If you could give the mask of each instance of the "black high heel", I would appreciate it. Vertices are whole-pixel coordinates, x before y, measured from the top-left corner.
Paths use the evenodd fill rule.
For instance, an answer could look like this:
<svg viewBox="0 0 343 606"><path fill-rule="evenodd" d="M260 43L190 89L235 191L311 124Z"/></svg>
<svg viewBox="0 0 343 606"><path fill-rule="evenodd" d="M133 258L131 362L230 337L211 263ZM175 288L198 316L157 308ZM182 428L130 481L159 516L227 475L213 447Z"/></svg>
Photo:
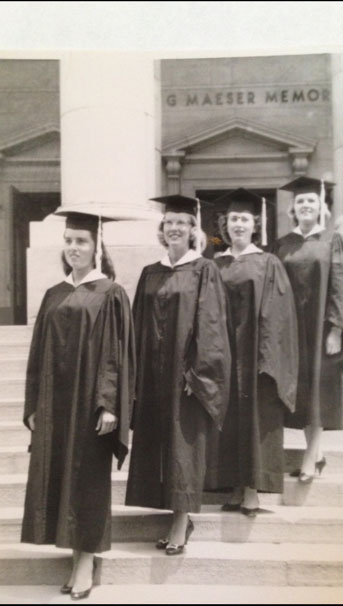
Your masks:
<svg viewBox="0 0 343 606"><path fill-rule="evenodd" d="M156 548L160 550L162 550L166 548L169 542L169 539L167 538L161 539L163 538L159 539L155 545Z"/></svg>
<svg viewBox="0 0 343 606"><path fill-rule="evenodd" d="M97 567L97 562L95 558L93 560L92 581L91 585L88 589L77 592L76 592L72 590L70 592L70 596L72 600L78 600L87 598L89 596L94 585L94 579Z"/></svg>
<svg viewBox="0 0 343 606"><path fill-rule="evenodd" d="M169 556L181 554L183 552L185 545L187 545L190 536L194 530L194 525L191 519L189 517L185 534L185 541L183 545L169 544L167 545L166 550L166 555L171 555Z"/></svg>
<svg viewBox="0 0 343 606"><path fill-rule="evenodd" d="M242 506L240 508L240 512L244 515L249 518L255 518L259 510L259 508L249 508Z"/></svg>
<svg viewBox="0 0 343 606"><path fill-rule="evenodd" d="M315 469L316 473L320 476L323 470L327 463L325 456L323 456L321 460L316 462L315 465Z"/></svg>
<svg viewBox="0 0 343 606"><path fill-rule="evenodd" d="M327 463L326 458L323 456L321 460L316 462L315 465L315 475L316 475L320 476L323 470ZM307 478L312 478L312 480L314 476L310 476L301 472L301 469L297 469L289 473L290 477L295 477L299 478L301 475L305 476L305 480ZM300 481L304 482L304 479Z"/></svg>
<svg viewBox="0 0 343 606"><path fill-rule="evenodd" d="M78 592L71 591L70 596L72 600L78 600L87 598L90 594L91 591L93 587L93 583L87 590L85 590Z"/></svg>
<svg viewBox="0 0 343 606"><path fill-rule="evenodd" d="M60 592L63 594L70 594L72 591L72 586L71 586L66 583L60 588Z"/></svg>

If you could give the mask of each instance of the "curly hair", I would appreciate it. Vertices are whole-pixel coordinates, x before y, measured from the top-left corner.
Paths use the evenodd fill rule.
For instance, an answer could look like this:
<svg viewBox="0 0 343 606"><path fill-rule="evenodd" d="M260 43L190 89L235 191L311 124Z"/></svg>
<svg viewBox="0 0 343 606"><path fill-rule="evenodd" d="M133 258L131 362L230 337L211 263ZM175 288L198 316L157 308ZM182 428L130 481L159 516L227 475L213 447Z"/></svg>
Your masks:
<svg viewBox="0 0 343 606"><path fill-rule="evenodd" d="M230 237L228 233L227 224L227 220L229 213L228 211L227 213L220 215L219 220L218 218L218 223L220 234L223 240L226 244L231 245L231 241ZM261 245L261 219L260 215L252 215L254 219L255 231L252 235L252 242L256 245Z"/></svg>
<svg viewBox="0 0 343 606"><path fill-rule="evenodd" d="M102 273L106 275L110 279L114 281L116 276L113 264L110 256L103 242L102 243L102 252L101 269ZM64 250L61 254L61 259L64 273L66 275L71 274L72 268L66 260ZM96 247L97 238L96 235L90 232L92 238L95 244L95 249ZM94 254L93 265L95 268L95 256Z"/></svg>
<svg viewBox="0 0 343 606"><path fill-rule="evenodd" d="M295 199L296 196L294 196L287 211L287 215L293 222L296 226L300 223L299 222L295 215L294 207ZM324 208L325 215L325 219L329 219L331 217L331 213L326 202L324 202L325 207ZM317 222L319 223L320 219L320 213L319 211Z"/></svg>
<svg viewBox="0 0 343 606"><path fill-rule="evenodd" d="M168 248L168 246L164 236L164 226L165 218L163 218L158 228L157 236L160 244L166 248ZM197 235L192 233L190 236L189 243L190 248L195 250L197 243ZM191 227L197 227L197 221L195 216L189 214L189 222ZM202 238L201 247L203 251L206 246L206 235L202 231Z"/></svg>

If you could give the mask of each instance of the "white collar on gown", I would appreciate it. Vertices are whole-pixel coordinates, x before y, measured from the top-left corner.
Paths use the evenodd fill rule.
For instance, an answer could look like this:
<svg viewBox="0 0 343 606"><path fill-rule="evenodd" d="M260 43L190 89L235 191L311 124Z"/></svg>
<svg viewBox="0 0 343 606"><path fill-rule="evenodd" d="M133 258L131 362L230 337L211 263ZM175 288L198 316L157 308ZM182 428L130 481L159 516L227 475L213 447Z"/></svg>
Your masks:
<svg viewBox="0 0 343 606"><path fill-rule="evenodd" d="M249 255L248 254L258 253L260 254L264 252L262 249L258 248L255 244L251 243L237 256ZM234 256L232 252L230 247L223 252L218 254L218 257L223 256Z"/></svg>
<svg viewBox="0 0 343 606"><path fill-rule="evenodd" d="M77 286L93 281L103 279L108 277L97 269L93 269L85 276ZM72 272L65 278L65 282L72 285L72 286L76 287L73 280L72 273Z"/></svg>
<svg viewBox="0 0 343 606"><path fill-rule="evenodd" d="M160 261L162 265L171 268L188 263L195 260L199 258L201 258L202 255L198 253L194 250L193 249L189 249L174 265L172 265L169 257L168 254Z"/></svg>
<svg viewBox="0 0 343 606"><path fill-rule="evenodd" d="M325 229L318 224L316 224L311 231L306 234L303 234L299 226L298 226L293 229L293 233L303 236L305 239L314 234L319 233Z"/></svg>

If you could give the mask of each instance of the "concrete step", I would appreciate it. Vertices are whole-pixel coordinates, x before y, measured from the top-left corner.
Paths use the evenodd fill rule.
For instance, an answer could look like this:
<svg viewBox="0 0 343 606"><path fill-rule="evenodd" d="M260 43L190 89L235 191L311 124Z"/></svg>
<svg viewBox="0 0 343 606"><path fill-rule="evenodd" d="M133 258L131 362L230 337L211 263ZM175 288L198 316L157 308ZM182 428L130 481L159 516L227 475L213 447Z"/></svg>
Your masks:
<svg viewBox="0 0 343 606"><path fill-rule="evenodd" d="M29 455L27 446L22 447L14 446L9 446L7 447L0 447L0 474L23 474L27 473L28 468L29 464ZM129 463L129 457L128 456L122 467L122 471L127 471ZM115 469L115 462L113 466Z"/></svg>
<svg viewBox="0 0 343 606"><path fill-rule="evenodd" d="M28 469L29 461L30 456L28 452L27 446L20 447L16 446L9 446L7 447L0 447L0 474L26 474Z"/></svg>
<svg viewBox="0 0 343 606"><path fill-rule="evenodd" d="M0 392L2 400L11 399L16 399L24 401L25 385L25 380L24 376L21 376L5 378L2 374L0 377Z"/></svg>
<svg viewBox="0 0 343 606"><path fill-rule="evenodd" d="M259 496L261 507L266 507L274 505L303 506L339 507L343 506L343 474L327 474L315 479L311 484L305 485L301 484L296 478L291 478L286 475L284 482L284 491L282 495L267 493L260 493ZM223 493L215 493L205 492L203 498L203 504L225 503L228 497Z"/></svg>
<svg viewBox="0 0 343 606"><path fill-rule="evenodd" d="M27 472L29 456L25 447L24 452L22 447L13 445L15 446L0 447L0 474L3 473L7 474L12 473L23 473ZM326 453L327 465L324 470L322 477L330 475L343 473L343 453L337 452ZM299 451L294 451L291 453L286 450L286 455L289 459L288 471L296 468L300 457ZM13 410L9 407L9 412L12 413L13 420L10 413L7 416L9 421L12 421L16 419L20 423L19 414L22 415L22 404L20 407L20 414L18 409L16 414L13 406ZM127 471L129 467L129 461L130 457L128 456L123 464L122 471ZM21 433L19 437L23 437Z"/></svg>
<svg viewBox="0 0 343 606"><path fill-rule="evenodd" d="M287 477L285 478L283 495L279 495L267 493L259 493L260 507L265 508L278 505L318 507L343 507L343 474L331 474L315 480L309 485L301 485L296 479ZM0 474L0 503L4 506L22 506L23 503L27 474L15 473L17 474ZM115 470L112 474L112 504L124 504L128 472ZM220 505L228 500L224 493L212 493L204 492L202 504Z"/></svg>
<svg viewBox="0 0 343 606"><path fill-rule="evenodd" d="M19 473L14 474L0 474L0 504L4 507L22 507L24 503L25 493L27 478L27 474ZM123 504L125 499L127 476L127 472L119 472L115 471L112 475L112 500L113 504Z"/></svg>
<svg viewBox="0 0 343 606"><path fill-rule="evenodd" d="M288 544L275 545L266 543L246 544L194 541L189 543L184 553L178 557L169 557L163 552L156 550L153 544L139 543L118 543L112 546L111 551L105 552L97 559L100 563L97 574L98 579L103 584L123 585L146 584L194 584L198 578L202 584L210 585L273 586L320 586L343 586L343 554L341 545L329 545L317 543L315 550L312 545ZM54 585L64 583L70 569L70 552L49 546L11 545L0 546L0 585L35 585L40 584Z"/></svg>
<svg viewBox="0 0 343 606"><path fill-rule="evenodd" d="M192 536L192 541L199 541L241 543L245 542L256 543L304 543L343 544L343 509L338 507L327 508L275 506L262 510L255 519L250 519L239 513L229 513L221 512L217 506L203 506L201 513L191 515L195 525L195 530ZM139 508L117 505L112 507L112 542L156 542L159 538L167 536L171 521L171 512ZM23 507L0 507L0 543L16 543L20 541L21 526L23 515Z"/></svg>
<svg viewBox="0 0 343 606"><path fill-rule="evenodd" d="M22 422L12 421L6 422L0 422L0 441L1 447L13 447L18 446L20 448L29 444L31 437L30 431L26 428Z"/></svg>
<svg viewBox="0 0 343 606"><path fill-rule="evenodd" d="M5 342L26 342L31 340L32 336L33 329L33 325L5 325L0 327L0 343Z"/></svg>
<svg viewBox="0 0 343 606"><path fill-rule="evenodd" d="M164 584L146 585L139 584L131 585L99 585L94 587L89 597L81 602L89 604L229 604L343 604L343 587L295 587L270 585L260 586L225 585L206 585L193 583L188 585L162 583ZM1 603L8 604L70 604L70 595L60 595L60 585L34 585L10 586L1 586Z"/></svg>
<svg viewBox="0 0 343 606"><path fill-rule="evenodd" d="M24 407L24 403L23 399L11 398L0 398L0 422L16 421L18 423L22 421Z"/></svg>
<svg viewBox="0 0 343 606"><path fill-rule="evenodd" d="M0 341L0 358L6 358L7 356L11 357L15 356L28 358L31 339L23 341Z"/></svg>
<svg viewBox="0 0 343 606"><path fill-rule="evenodd" d="M325 467L322 472L323 476L328 474L335 473L343 473L343 449L341 450L331 450L324 453L327 463ZM290 448L286 448L284 452L285 452L285 472L288 473L296 469L299 469L301 466L304 451L301 449Z"/></svg>
<svg viewBox="0 0 343 606"><path fill-rule="evenodd" d="M27 356L20 355L16 353L12 353L14 354L0 355L0 377L8 379L12 377L25 377L27 364Z"/></svg>

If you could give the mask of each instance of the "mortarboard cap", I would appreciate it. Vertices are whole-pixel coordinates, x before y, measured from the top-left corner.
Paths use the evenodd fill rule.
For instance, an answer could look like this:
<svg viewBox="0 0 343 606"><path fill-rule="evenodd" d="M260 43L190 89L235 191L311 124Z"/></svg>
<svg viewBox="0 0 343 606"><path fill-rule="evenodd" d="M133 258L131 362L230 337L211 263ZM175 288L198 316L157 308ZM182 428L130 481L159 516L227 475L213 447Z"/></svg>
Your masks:
<svg viewBox="0 0 343 606"><path fill-rule="evenodd" d="M156 201L162 203L166 205L165 212L182 212L197 216L197 199L175 194L176 195L171 195L159 197L151 198L151 200Z"/></svg>
<svg viewBox="0 0 343 606"><path fill-rule="evenodd" d="M254 214L261 214L263 198L262 197L247 190L243 188L240 188L225 194L216 199L214 203L218 204L227 210L236 210L240 212L250 212Z"/></svg>
<svg viewBox="0 0 343 606"><path fill-rule="evenodd" d="M312 192L320 195L322 190L322 186L323 182L326 190L329 188L334 186L335 184L330 182L304 176L301 176L296 179L288 183L279 189L292 192L296 195L302 193L308 193Z"/></svg>
<svg viewBox="0 0 343 606"><path fill-rule="evenodd" d="M267 225L266 202L265 198L243 188L238 188L238 189L223 195L216 199L215 203L222 207L226 211L249 212L255 215L261 215L261 242L263 246L267 246Z"/></svg>
<svg viewBox="0 0 343 606"><path fill-rule="evenodd" d="M66 218L66 226L75 229L86 229L92 231L97 231L100 217L102 222L113 221L118 218L112 213L110 209L101 204L89 203L80 205L80 209L77 205L69 206L64 205L57 208L54 213L56 215L61 216Z"/></svg>

